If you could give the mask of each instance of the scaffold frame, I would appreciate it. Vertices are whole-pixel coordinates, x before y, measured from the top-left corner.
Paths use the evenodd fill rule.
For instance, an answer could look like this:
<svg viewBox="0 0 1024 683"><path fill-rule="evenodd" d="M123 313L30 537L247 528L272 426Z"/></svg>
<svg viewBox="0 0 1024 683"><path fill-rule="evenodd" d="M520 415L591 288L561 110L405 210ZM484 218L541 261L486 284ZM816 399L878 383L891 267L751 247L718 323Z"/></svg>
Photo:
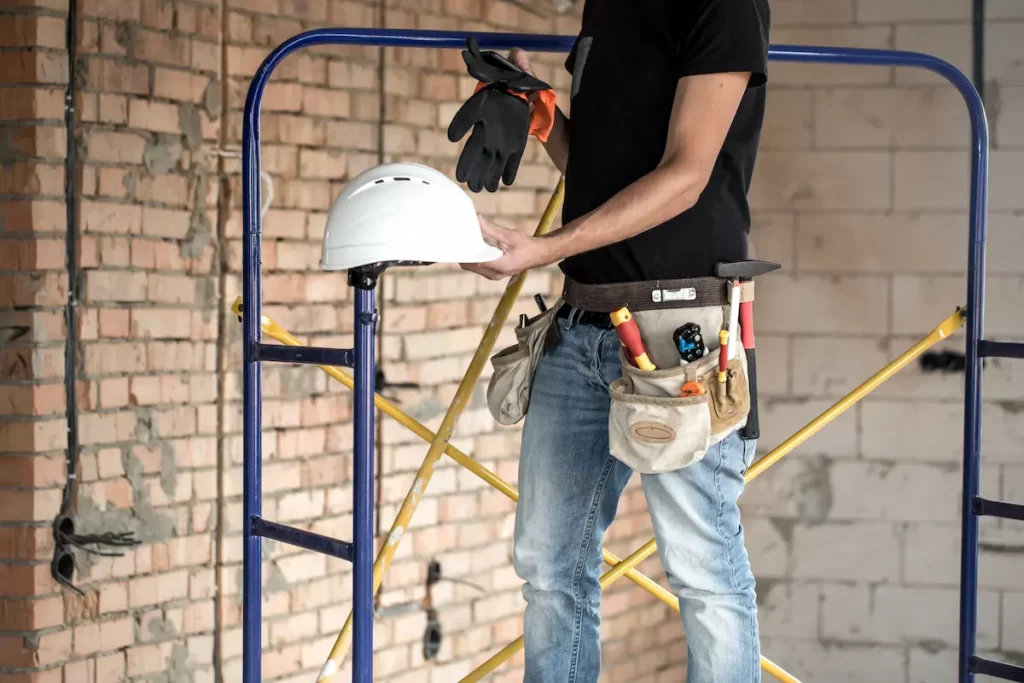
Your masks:
<svg viewBox="0 0 1024 683"><path fill-rule="evenodd" d="M373 286L354 286L354 349L307 347L262 312L260 112L266 85L281 60L299 49L327 45L350 45L460 49L472 34L482 49L505 50L517 47L534 52L569 52L575 36L505 33L356 28L324 28L302 32L281 44L265 58L250 83L243 114L242 161L243 219L243 291L232 307L243 326L243 683L261 681L261 538L268 538L352 562L353 608L316 681L333 683L351 645L353 681L367 683L373 679L373 598L429 481L435 464L444 453L513 500L519 498L516 489L449 443L458 417L462 413L525 282L526 273L511 278L436 434L375 393L374 343L378 319ZM768 53L772 61L921 68L942 76L963 95L971 121L971 158L966 307L959 307L928 335L772 451L758 459L745 476L749 482L934 345L966 326L966 368L964 410L960 612L958 682L971 683L981 673L1024 682L1024 669L976 656L978 517L986 515L1024 520L1024 506L983 499L979 497L981 372L983 357L1024 358L1024 345L983 340L989 133L983 101L968 77L951 64L932 55L903 51L836 47L772 45ZM354 392L353 540L346 542L262 519L262 401L261 366L265 361L316 365ZM375 562L373 489L375 407L431 444ZM657 550L653 539L623 560L603 550L604 561L612 568L601 577L602 588L624 575L678 611L678 598L634 568ZM520 637L461 680L479 681L523 647ZM563 183L560 179L537 228L538 235L550 229L561 203ZM763 656L762 669L784 682L800 681ZM280 344L263 343L264 333ZM353 368L352 376L339 368Z"/></svg>

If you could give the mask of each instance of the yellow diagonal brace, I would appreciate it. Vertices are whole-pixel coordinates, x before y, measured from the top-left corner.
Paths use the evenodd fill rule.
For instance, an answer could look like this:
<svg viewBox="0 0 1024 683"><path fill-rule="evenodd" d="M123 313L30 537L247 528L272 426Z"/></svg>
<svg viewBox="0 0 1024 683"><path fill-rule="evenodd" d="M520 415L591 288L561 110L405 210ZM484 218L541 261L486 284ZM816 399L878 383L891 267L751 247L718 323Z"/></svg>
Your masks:
<svg viewBox="0 0 1024 683"><path fill-rule="evenodd" d="M966 322L965 311L959 308L954 313L941 323L928 335L784 442L762 458L748 470L744 480L748 483L868 394L931 347L948 337ZM497 653L460 681L460 683L475 683L513 656L523 647L523 638L521 637ZM656 541L652 539L600 578L602 589L656 551ZM800 683L797 679L763 656L761 660L761 668L785 683ZM679 610L678 603L673 608Z"/></svg>
<svg viewBox="0 0 1024 683"><path fill-rule="evenodd" d="M433 473L435 464L440 458L453 433L457 418L463 411L491 354L495 343L519 295L528 273L524 272L511 278L486 328L482 339L439 427L410 489L399 510L394 523L374 565L373 590L375 594L378 589L409 523L425 492ZM331 683L350 645L351 638L352 616L350 612L316 683ZM549 231L561 206L564 190L564 179L560 178L534 234L541 235Z"/></svg>
<svg viewBox="0 0 1024 683"><path fill-rule="evenodd" d="M950 336L966 322L966 309L958 308L955 312L937 326L934 330L871 377L784 442L756 462L747 473L746 480L751 481L784 456L806 441L811 436L832 421L933 346Z"/></svg>
<svg viewBox="0 0 1024 683"><path fill-rule="evenodd" d="M518 503L519 495L517 489L493 472L449 443L444 452L457 463L512 500ZM429 443L435 438L435 433L379 394L374 394L375 407L394 419L413 433ZM677 608L679 599L666 589L638 571L630 570L625 576L671 607ZM263 333L286 345L293 346L304 346L304 344L267 315L261 314L261 326ZM350 389L354 390L354 378L335 366L317 366L331 377ZM602 549L604 561L612 567L622 561L611 552ZM242 298L237 297L231 310L237 315L241 316Z"/></svg>

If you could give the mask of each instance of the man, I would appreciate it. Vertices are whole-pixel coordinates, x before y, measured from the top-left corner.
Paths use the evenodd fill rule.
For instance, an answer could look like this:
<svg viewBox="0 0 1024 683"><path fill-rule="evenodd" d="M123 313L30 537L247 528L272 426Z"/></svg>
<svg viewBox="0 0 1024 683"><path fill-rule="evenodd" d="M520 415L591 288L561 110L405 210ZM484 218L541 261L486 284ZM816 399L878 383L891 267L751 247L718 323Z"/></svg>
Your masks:
<svg viewBox="0 0 1024 683"><path fill-rule="evenodd" d="M715 262L746 259L750 221L747 195L764 113L769 21L768 0L586 0L581 30L565 66L572 75L570 119L559 111L544 148L566 179L562 227L542 237L527 236L480 218L484 235L505 253L494 262L463 267L494 280L556 262L569 279L592 285L712 276ZM559 314L560 340L538 363L523 434L515 538L515 568L525 583L525 680L531 683L597 682L601 663L599 623L602 539L633 470L609 453L609 385L621 375L618 338L607 317L568 308ZM756 444L733 432L693 465L665 473L641 475L661 559L679 603L688 643L688 680L692 683L748 683L760 681L759 642L755 593L737 503ZM515 49L509 58L526 71L530 70L528 54Z"/></svg>

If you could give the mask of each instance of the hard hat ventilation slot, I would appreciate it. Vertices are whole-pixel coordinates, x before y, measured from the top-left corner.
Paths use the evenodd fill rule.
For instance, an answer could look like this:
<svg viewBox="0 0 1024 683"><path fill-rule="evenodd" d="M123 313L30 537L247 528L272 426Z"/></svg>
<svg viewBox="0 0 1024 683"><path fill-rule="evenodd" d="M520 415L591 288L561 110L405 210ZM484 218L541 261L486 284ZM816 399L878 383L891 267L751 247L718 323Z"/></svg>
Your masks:
<svg viewBox="0 0 1024 683"><path fill-rule="evenodd" d="M374 184L383 184L388 182L407 181L411 181L414 179L410 177L401 176L403 177L395 177L385 178L379 179L374 181ZM420 179L420 182L426 185L430 185L431 184L428 180Z"/></svg>

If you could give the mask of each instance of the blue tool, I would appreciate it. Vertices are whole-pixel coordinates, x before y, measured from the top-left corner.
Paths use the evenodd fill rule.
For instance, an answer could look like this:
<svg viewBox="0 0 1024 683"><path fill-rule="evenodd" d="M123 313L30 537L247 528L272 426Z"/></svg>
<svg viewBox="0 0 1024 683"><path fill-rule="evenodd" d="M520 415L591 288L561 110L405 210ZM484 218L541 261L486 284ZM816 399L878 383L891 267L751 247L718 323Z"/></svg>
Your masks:
<svg viewBox="0 0 1024 683"><path fill-rule="evenodd" d="M700 326L695 323L688 323L676 329L673 333L673 341L676 348L680 355L683 364L692 362L706 355L707 351L701 331Z"/></svg>

